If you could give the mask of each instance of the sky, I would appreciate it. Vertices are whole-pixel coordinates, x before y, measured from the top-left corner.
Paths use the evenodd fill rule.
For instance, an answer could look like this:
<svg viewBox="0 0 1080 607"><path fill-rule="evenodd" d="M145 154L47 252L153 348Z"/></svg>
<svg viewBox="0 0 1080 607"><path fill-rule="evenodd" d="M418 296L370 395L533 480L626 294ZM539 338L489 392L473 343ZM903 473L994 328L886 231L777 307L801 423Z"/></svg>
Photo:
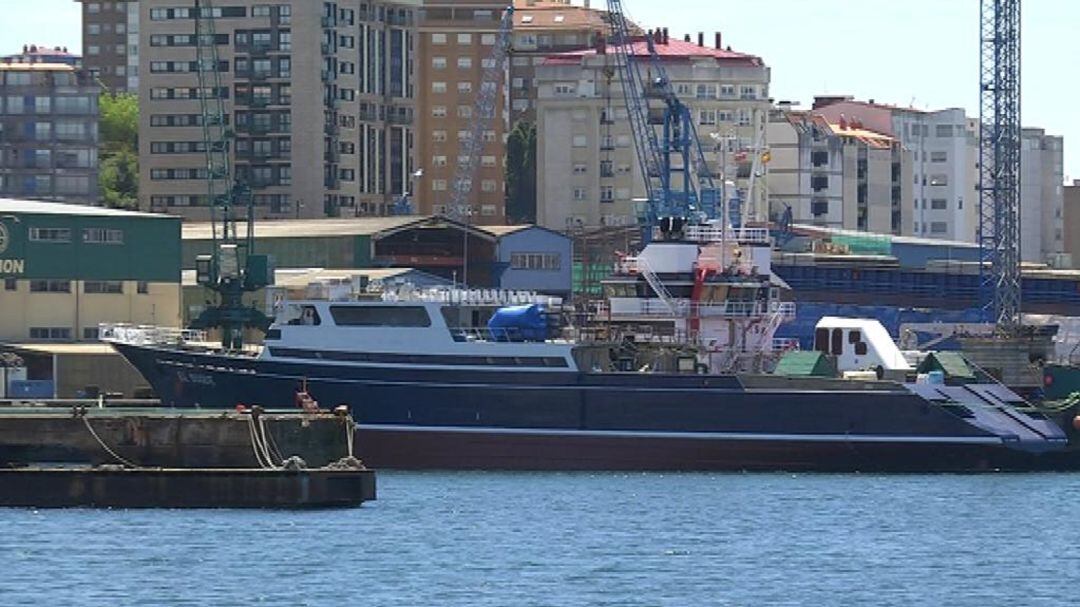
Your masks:
<svg viewBox="0 0 1080 607"><path fill-rule="evenodd" d="M705 31L707 44L713 42L713 32L721 31L725 43L735 50L760 55L771 68L771 92L773 99L797 101L807 106L816 94L851 94L857 98L927 109L963 107L971 117L978 114L978 78L979 0L770 0L766 3L753 0L623 0L629 17L646 28L667 26L673 36ZM1075 0L1024 0L1022 18L1022 118L1025 126L1040 127L1065 138L1065 173L1068 179L1080 179L1080 121L1074 104L1080 99L1080 79L1076 67L1080 60L1080 2ZM0 0L4 16L0 21L0 55L18 51L25 42L81 48L79 4L72 0ZM604 0L592 0L593 6L604 6Z"/></svg>

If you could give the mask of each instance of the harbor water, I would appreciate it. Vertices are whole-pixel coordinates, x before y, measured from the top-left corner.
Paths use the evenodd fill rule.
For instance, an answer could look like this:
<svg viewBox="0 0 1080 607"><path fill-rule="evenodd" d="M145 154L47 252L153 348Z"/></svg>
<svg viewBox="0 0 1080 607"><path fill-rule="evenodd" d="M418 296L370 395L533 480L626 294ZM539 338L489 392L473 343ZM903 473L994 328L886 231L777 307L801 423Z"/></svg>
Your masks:
<svg viewBox="0 0 1080 607"><path fill-rule="evenodd" d="M0 605L255 605L323 606L728 605L1076 605L1080 578L1080 474L892 475L533 473L410 473L380 472L379 499L358 509L313 511L214 511L0 510Z"/></svg>

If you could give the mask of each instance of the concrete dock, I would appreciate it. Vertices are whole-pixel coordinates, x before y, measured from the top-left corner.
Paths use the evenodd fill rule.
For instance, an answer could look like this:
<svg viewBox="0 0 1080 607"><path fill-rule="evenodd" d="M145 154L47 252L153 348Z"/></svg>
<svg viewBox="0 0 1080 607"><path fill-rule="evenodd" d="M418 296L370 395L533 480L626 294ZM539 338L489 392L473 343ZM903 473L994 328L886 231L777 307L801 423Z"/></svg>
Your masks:
<svg viewBox="0 0 1080 607"><path fill-rule="evenodd" d="M136 466L174 468L261 468L252 443L252 415L234 411L155 408L140 409L87 406L83 405L0 407L0 464L77 463L93 465L122 463L112 453ZM307 413L291 410L265 412L257 418L256 432L265 434L281 457L300 456L310 468L322 467L348 455L350 419L329 413Z"/></svg>
<svg viewBox="0 0 1080 607"><path fill-rule="evenodd" d="M154 408L142 409L98 407L81 403L53 403L49 405L0 407L0 507L235 508L322 508L356 506L375 498L375 473L353 457L354 423L348 415L328 412L274 411L221 411Z"/></svg>
<svg viewBox="0 0 1080 607"><path fill-rule="evenodd" d="M329 508L358 506L376 497L374 472L366 469L266 470L212 469L99 468L84 469L42 468L0 469L0 507L63 508L71 507L152 508Z"/></svg>

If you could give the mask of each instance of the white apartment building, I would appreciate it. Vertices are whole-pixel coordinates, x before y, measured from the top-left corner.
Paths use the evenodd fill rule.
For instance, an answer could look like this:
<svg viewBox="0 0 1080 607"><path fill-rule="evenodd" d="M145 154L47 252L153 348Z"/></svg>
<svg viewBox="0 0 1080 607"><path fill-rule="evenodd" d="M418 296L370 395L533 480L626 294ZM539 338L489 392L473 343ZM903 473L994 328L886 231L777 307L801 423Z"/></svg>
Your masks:
<svg viewBox="0 0 1080 607"><path fill-rule="evenodd" d="M831 121L857 120L873 130L896 137L912 155L912 234L917 236L977 243L979 224L979 161L978 118L968 118L963 109L953 108L936 111L926 111L858 101L845 97L817 97L813 109ZM1063 197L1063 143L1061 137L1049 136L1041 129L1024 128L1022 132L1021 153L1021 254L1024 262L1057 263L1055 258L1064 250Z"/></svg>
<svg viewBox="0 0 1080 607"><path fill-rule="evenodd" d="M645 187L637 159L623 91L613 52L601 40L596 48L552 54L535 68L538 151L537 222L550 229L561 230L580 226L631 225L637 221L637 200L645 197ZM715 47L705 47L702 35L696 45L689 41L668 39L664 33L656 47L676 94L692 111L699 140L715 175L722 174L744 193L751 186L750 171L754 150L764 150L770 71L760 58L720 48L718 34ZM768 207L765 188L757 182L747 207L757 208L762 215ZM648 62L646 44L635 44L635 53Z"/></svg>
<svg viewBox="0 0 1080 607"><path fill-rule="evenodd" d="M1044 129L1024 128L1021 133L1021 218L1021 254L1024 261L1048 263L1057 267L1071 265L1061 258L1065 252L1063 137L1046 135Z"/></svg>
<svg viewBox="0 0 1080 607"><path fill-rule="evenodd" d="M896 138L869 130L859 122L832 123L820 114L790 109L790 104L782 104L770 114L768 133L770 156L768 186L772 217L777 218L790 208L794 222L836 228L903 235L912 234L912 153L904 148Z"/></svg>

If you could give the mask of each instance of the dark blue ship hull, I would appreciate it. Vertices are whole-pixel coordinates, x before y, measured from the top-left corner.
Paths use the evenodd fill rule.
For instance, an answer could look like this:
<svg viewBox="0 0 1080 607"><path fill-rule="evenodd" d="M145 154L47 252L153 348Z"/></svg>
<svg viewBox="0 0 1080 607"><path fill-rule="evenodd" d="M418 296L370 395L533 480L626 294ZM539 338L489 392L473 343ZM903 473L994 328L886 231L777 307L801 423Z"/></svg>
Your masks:
<svg viewBox="0 0 1080 607"><path fill-rule="evenodd" d="M895 384L758 376L722 376L580 373L572 370L512 371L425 368L275 361L145 346L114 344L152 386L165 406L231 408L240 403L289 408L301 383L323 408L347 404L358 423L357 450L369 466L388 468L757 470L971 470L1034 467L1044 454L1063 450L1067 441L1056 424L1003 407L975 406L979 396L972 390L971 407L943 405Z"/></svg>

